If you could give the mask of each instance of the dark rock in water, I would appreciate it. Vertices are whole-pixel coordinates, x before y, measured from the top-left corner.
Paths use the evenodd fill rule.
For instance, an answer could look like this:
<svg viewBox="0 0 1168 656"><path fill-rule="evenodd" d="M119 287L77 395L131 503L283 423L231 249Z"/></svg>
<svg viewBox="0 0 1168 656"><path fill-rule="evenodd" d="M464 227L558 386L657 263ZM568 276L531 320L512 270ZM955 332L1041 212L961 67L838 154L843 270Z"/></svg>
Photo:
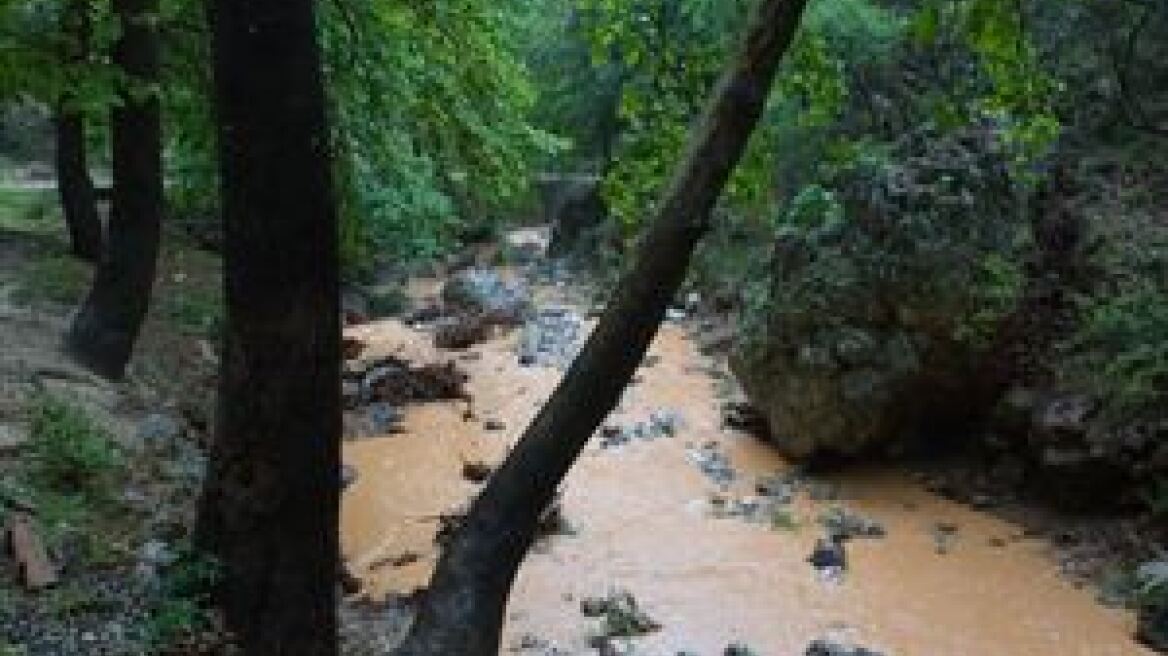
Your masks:
<svg viewBox="0 0 1168 656"><path fill-rule="evenodd" d="M485 341L490 337L492 324L479 315L460 314L439 320L434 327L433 343L436 348L451 350L463 350Z"/></svg>
<svg viewBox="0 0 1168 656"><path fill-rule="evenodd" d="M369 403L375 400L393 404L402 404L413 401L468 399L469 395L464 388L467 377L451 362L444 364L430 364L414 367L407 361L391 355L365 365L365 369L348 373L342 385L347 404Z"/></svg>
<svg viewBox="0 0 1168 656"><path fill-rule="evenodd" d="M843 644L824 639L819 639L814 641L810 644L805 652L805 656L882 656L881 653L866 648Z"/></svg>
<svg viewBox="0 0 1168 656"><path fill-rule="evenodd" d="M477 484L482 484L490 477L493 472L493 468L484 462L475 462L467 462L463 464L462 474L463 478L468 481Z"/></svg>
<svg viewBox="0 0 1168 656"><path fill-rule="evenodd" d="M485 430L495 432L506 430L506 424L500 420L494 419L487 419L483 425Z"/></svg>
<svg viewBox="0 0 1168 656"><path fill-rule="evenodd" d="M518 325L524 322L532 310L531 292L522 280L505 278L494 269L472 268L455 273L443 286L441 294L443 302L448 309L465 314L480 316L487 323L497 325Z"/></svg>
<svg viewBox="0 0 1168 656"><path fill-rule="evenodd" d="M843 542L834 536L817 539L813 552L808 558L808 562L817 569L824 570L831 568L842 570L847 567L845 548Z"/></svg>
<svg viewBox="0 0 1168 656"><path fill-rule="evenodd" d="M723 656L758 656L758 653L743 643L737 642L727 646L723 652Z"/></svg>
<svg viewBox="0 0 1168 656"><path fill-rule="evenodd" d="M746 432L753 435L764 436L768 435L768 428L765 417L749 403L729 401L722 405L722 423L725 427Z"/></svg>
<svg viewBox="0 0 1168 656"><path fill-rule="evenodd" d="M545 221L551 225L551 237L547 252L549 257L558 258L588 250L591 245L594 251L595 244L588 244L589 239L604 222L609 213L600 192L600 177L593 175L544 175L537 182L543 206Z"/></svg>
<svg viewBox="0 0 1168 656"><path fill-rule="evenodd" d="M616 637L633 637L647 634L659 630L661 626L639 607L633 595L626 590L613 590L604 597L587 598L581 602L581 612L588 617L604 617L601 639Z"/></svg>

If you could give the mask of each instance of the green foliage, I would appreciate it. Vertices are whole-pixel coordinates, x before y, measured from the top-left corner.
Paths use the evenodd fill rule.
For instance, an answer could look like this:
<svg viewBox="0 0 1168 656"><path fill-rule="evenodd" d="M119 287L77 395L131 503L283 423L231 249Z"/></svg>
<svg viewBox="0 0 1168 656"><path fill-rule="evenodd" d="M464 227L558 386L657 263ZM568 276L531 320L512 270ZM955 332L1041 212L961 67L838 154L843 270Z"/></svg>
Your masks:
<svg viewBox="0 0 1168 656"><path fill-rule="evenodd" d="M144 628L146 642L157 650L162 649L183 637L193 634L210 626L211 592L221 577L221 567L214 559L187 546L179 550L177 557L160 572L160 588Z"/></svg>
<svg viewBox="0 0 1168 656"><path fill-rule="evenodd" d="M81 408L49 395L41 395L35 399L30 411L31 435L29 458L31 473L38 485L63 494L83 494L98 497L105 495L112 478L122 465L122 458L107 432L98 426Z"/></svg>
<svg viewBox="0 0 1168 656"><path fill-rule="evenodd" d="M352 3L330 5L323 25L329 87L333 100L334 149L342 213L344 253L350 267L369 257L372 249L400 258L432 257L457 244L462 231L494 220L524 202L533 167L541 158L562 148L562 141L530 124L536 95L519 52L508 40L508 33L519 28L515 12L485 0L456 3Z"/></svg>

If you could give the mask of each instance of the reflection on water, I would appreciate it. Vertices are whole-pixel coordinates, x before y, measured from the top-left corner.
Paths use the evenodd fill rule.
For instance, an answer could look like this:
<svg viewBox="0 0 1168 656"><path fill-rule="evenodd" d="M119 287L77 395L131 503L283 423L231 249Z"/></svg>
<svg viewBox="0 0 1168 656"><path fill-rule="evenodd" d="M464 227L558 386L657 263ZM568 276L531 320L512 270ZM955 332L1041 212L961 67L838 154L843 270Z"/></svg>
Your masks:
<svg viewBox="0 0 1168 656"><path fill-rule="evenodd" d="M882 521L888 537L849 542L847 574L836 584L825 584L806 561L820 532L815 524L816 505L802 498L794 503L795 526L780 530L736 518L714 519L705 510L716 485L687 458L687 451L714 440L739 474L728 494L748 495L754 478L786 467L777 455L755 439L721 429L714 381L702 369L706 364L677 327L666 327L651 351L661 359L642 372L612 421L643 421L660 408L679 410L685 421L675 437L637 441L607 450L591 444L566 482L563 504L576 535L553 537L525 562L510 601L506 645L529 633L573 653L590 653L586 638L594 627L579 611L579 600L618 587L630 590L664 629L638 641L639 653L672 655L681 650L716 655L731 641L743 641L762 655L800 655L809 641L830 632L848 631L867 645L893 654L917 656L1098 656L1150 654L1130 640L1131 616L1096 605L1089 590L1078 590L1060 578L1040 542L1023 538L1017 526L931 496L901 472L859 472L836 478L848 507ZM425 584L436 557L432 539L441 514L463 504L478 488L460 477L465 461L499 461L558 378L558 371L516 366L512 336L473 349L482 356L459 363L471 375L473 418L464 402L409 406L401 435L347 443L344 460L358 469L360 478L344 495L342 542L346 557L373 596L410 591ZM371 342L370 354L401 352L414 359L448 357L431 352L428 337L390 321L356 329ZM940 554L932 530L940 521L955 527L949 548ZM502 420L505 431L485 431L485 420Z"/></svg>

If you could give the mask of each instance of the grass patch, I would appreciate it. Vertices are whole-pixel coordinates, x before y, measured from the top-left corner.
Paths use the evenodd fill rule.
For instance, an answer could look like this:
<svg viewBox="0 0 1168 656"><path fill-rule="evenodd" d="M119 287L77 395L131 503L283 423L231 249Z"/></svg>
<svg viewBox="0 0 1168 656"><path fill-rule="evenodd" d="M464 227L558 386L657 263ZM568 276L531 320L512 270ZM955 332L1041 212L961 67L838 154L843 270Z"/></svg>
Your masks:
<svg viewBox="0 0 1168 656"><path fill-rule="evenodd" d="M189 336L215 336L222 326L224 319L224 308L221 294L214 290L188 287L183 289L171 288L170 292L159 299L160 313L180 332Z"/></svg>
<svg viewBox="0 0 1168 656"><path fill-rule="evenodd" d="M59 231L61 226L51 220L59 214L53 190L0 188L0 227L15 231L45 234Z"/></svg>
<svg viewBox="0 0 1168 656"><path fill-rule="evenodd" d="M17 274L17 283L12 295L14 301L21 304L34 304L40 302L48 302L60 304L76 304L81 300L88 288L92 273L91 266L68 255L53 255L27 263Z"/></svg>
<svg viewBox="0 0 1168 656"><path fill-rule="evenodd" d="M103 563L113 559L107 530L94 529L105 520L119 517L115 489L124 468L123 458L108 433L96 424L81 408L47 394L38 394L29 409L30 439L15 485L6 486L6 493L32 503L49 544L58 549L75 536L82 539L75 543L82 548L81 554L90 562Z"/></svg>

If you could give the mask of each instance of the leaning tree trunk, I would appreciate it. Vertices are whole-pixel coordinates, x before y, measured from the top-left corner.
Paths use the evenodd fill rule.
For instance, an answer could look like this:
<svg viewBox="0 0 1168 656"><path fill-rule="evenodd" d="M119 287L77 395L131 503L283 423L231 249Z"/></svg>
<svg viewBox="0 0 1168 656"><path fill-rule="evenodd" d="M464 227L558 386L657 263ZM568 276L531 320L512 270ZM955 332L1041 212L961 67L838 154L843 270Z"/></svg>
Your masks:
<svg viewBox="0 0 1168 656"><path fill-rule="evenodd" d="M101 255L103 237L93 183L88 170L84 115L72 106L75 101L73 94L66 92L60 100L54 120L56 140L56 164L58 191L70 240L72 253L78 258L97 263ZM66 65L82 66L89 56L91 26L87 0L68 0L62 8L61 29L65 40L62 55Z"/></svg>
<svg viewBox="0 0 1168 656"><path fill-rule="evenodd" d="M468 513L464 525L441 558L409 634L399 653L410 656L448 654L496 656L507 596L519 566L532 541L538 518L553 498L556 489L598 425L614 407L656 333L668 305L682 281L695 246L707 229L711 211L763 110L780 60L793 38L806 0L761 0L742 49L723 78L691 139L691 144L639 246L635 267L624 276L599 324L567 374Z"/></svg>
<svg viewBox="0 0 1168 656"><path fill-rule="evenodd" d="M153 25L157 8L157 0L114 0L113 7L121 25L121 32L114 48L114 61L128 76L135 87L122 94L120 102L111 112L113 190L107 235L108 241L88 295L75 318L66 339L66 346L74 358L100 375L112 378L122 377L148 308L156 265L163 197L160 106L158 97L149 86L158 80L158 57L157 38Z"/></svg>
<svg viewBox="0 0 1168 656"><path fill-rule="evenodd" d="M101 257L102 239L101 217L97 214L97 195L93 189L93 181L90 177L85 150L85 119L80 113L63 108L59 110L53 121L57 136L57 191L61 199L61 209L65 217L65 226L69 232L69 244L74 256L90 262L98 262Z"/></svg>
<svg viewBox="0 0 1168 656"><path fill-rule="evenodd" d="M312 0L215 0L209 3L224 233L226 340L220 375L216 435L199 510L196 535L198 546L218 559L223 569L215 594L227 624L248 656L281 655L315 656L336 654L336 577L338 566L340 435L338 228L331 180L320 60Z"/></svg>

